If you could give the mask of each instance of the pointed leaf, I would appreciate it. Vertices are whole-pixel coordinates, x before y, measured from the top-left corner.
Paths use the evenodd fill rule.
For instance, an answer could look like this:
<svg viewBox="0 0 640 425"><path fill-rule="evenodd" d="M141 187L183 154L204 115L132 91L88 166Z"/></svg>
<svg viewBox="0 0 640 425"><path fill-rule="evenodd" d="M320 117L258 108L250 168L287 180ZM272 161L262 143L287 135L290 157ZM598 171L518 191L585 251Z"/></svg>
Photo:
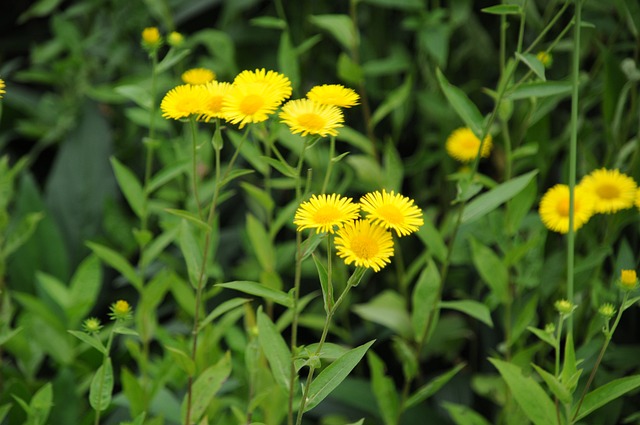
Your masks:
<svg viewBox="0 0 640 425"><path fill-rule="evenodd" d="M103 411L107 409L111 402L114 380L111 360L108 356L104 363L99 367L94 376L91 383L89 398L91 407L97 411Z"/></svg>
<svg viewBox="0 0 640 425"><path fill-rule="evenodd" d="M432 310L437 307L438 289L440 285L441 278L436 265L431 259L426 267L421 273L415 286L412 296L412 315L411 317L416 341L420 340L424 334L427 321Z"/></svg>
<svg viewBox="0 0 640 425"><path fill-rule="evenodd" d="M481 138L483 134L483 118L480 112L467 96L462 90L450 84L446 78L438 68L436 74L439 84L445 95L449 103L462 120L473 132L478 138Z"/></svg>
<svg viewBox="0 0 640 425"><path fill-rule="evenodd" d="M310 16L309 19L311 23L328 32L343 46L346 51L350 51L358 45L357 32L352 20L348 15L340 14L328 14L324 15L320 15Z"/></svg>
<svg viewBox="0 0 640 425"><path fill-rule="evenodd" d="M231 371L231 360L229 352L214 365L201 372L193 385L192 394L191 414L190 416L192 423L199 423L203 415L211 402L214 398ZM182 405L183 421L184 422L187 407L186 402L187 397L186 395Z"/></svg>
<svg viewBox="0 0 640 425"><path fill-rule="evenodd" d="M583 403L579 412L573 411L572 416L573 416L579 413L575 419L577 422L599 408L612 401L619 398L628 392L637 389L640 385L640 375L634 375L628 377L620 378L612 381L588 393L585 397Z"/></svg>
<svg viewBox="0 0 640 425"><path fill-rule="evenodd" d="M197 288L199 284L198 282L200 278L202 264L203 260L202 256L202 252L198 243L197 239L187 221L183 219L180 225L180 231L178 240L180 249L187 267L190 282L193 288Z"/></svg>
<svg viewBox="0 0 640 425"><path fill-rule="evenodd" d="M258 296L275 302L286 307L292 307L292 300L290 296L284 292L267 287L261 283L249 281L233 281L224 283L216 284L216 286L237 290L249 294Z"/></svg>
<svg viewBox="0 0 640 425"><path fill-rule="evenodd" d="M514 100L532 98L538 98L552 96L567 96L571 93L572 85L569 81L537 81L529 83L525 83L518 86L512 91L505 93L505 99Z"/></svg>
<svg viewBox="0 0 640 425"><path fill-rule="evenodd" d="M107 355L107 350L103 343L97 338L93 336L89 335L84 332L77 331L73 330L68 330L69 333L84 342L93 347L97 350L104 355Z"/></svg>
<svg viewBox="0 0 640 425"><path fill-rule="evenodd" d="M404 299L401 295L392 290L385 290L367 303L355 305L352 308L353 312L365 319L385 326L395 331L402 336L409 338L413 334L411 320L407 311Z"/></svg>
<svg viewBox="0 0 640 425"><path fill-rule="evenodd" d="M502 5L498 5L487 7L480 10L485 13L501 15L518 14L522 14L522 9L519 5L511 4L506 4Z"/></svg>
<svg viewBox="0 0 640 425"><path fill-rule="evenodd" d="M134 287L140 291L142 290L142 280L134 268L121 254L111 249L97 243L91 242L86 242L86 244L99 258L122 274Z"/></svg>
<svg viewBox="0 0 640 425"><path fill-rule="evenodd" d="M259 342L268 361L275 380L283 388L288 391L290 387L292 360L292 355L284 339L269 317L260 309L257 316Z"/></svg>
<svg viewBox="0 0 640 425"><path fill-rule="evenodd" d="M52 383L48 382L35 393L29 404L30 410L29 419L33 421L34 424L46 424L51 408L53 405L53 392Z"/></svg>
<svg viewBox="0 0 640 425"><path fill-rule="evenodd" d="M486 419L479 414L468 407L463 405L454 404L454 403L445 402L443 405L444 407L451 416L456 425L491 425Z"/></svg>
<svg viewBox="0 0 640 425"><path fill-rule="evenodd" d="M266 271L274 271L276 267L276 260L275 249L271 240L263 224L259 221L251 214L247 214L246 225L247 236L249 237L250 243L261 267Z"/></svg>
<svg viewBox="0 0 640 425"><path fill-rule="evenodd" d="M489 308L485 305L479 302L471 300L461 300L459 301L444 301L440 302L440 308L456 310L464 313L481 321L490 327L493 327L493 323L491 317Z"/></svg>
<svg viewBox="0 0 640 425"><path fill-rule="evenodd" d="M199 330L201 330L210 323L217 318L228 312L245 304L251 300L243 298L234 298L224 302L219 305L200 322L199 326Z"/></svg>
<svg viewBox="0 0 640 425"><path fill-rule="evenodd" d="M408 409L418 404L423 402L435 394L461 370L466 366L465 362L457 365L448 371L435 378L420 388L408 398L405 404L405 409Z"/></svg>
<svg viewBox="0 0 640 425"><path fill-rule="evenodd" d="M533 367L543 379L549 388L552 392L562 403L567 404L571 403L572 399L572 395L567 388L567 387L562 384L558 378L545 370L534 364L532 364Z"/></svg>
<svg viewBox="0 0 640 425"><path fill-rule="evenodd" d="M116 157L111 157L110 160L119 186L131 208L138 217L142 217L144 213L144 201L145 197L143 193L143 189L141 184L135 174L124 165L118 161Z"/></svg>
<svg viewBox="0 0 640 425"><path fill-rule="evenodd" d="M544 65L540 61L535 55L529 53L521 54L516 52L516 56L519 60L527 65L542 81L546 81Z"/></svg>
<svg viewBox="0 0 640 425"><path fill-rule="evenodd" d="M385 367L383 362L372 351L367 354L369 366L371 371L371 384L378 406L378 410L381 414L386 425L395 425L398 417L399 405L398 392L393 381L390 377L385 375L384 371Z"/></svg>
<svg viewBox="0 0 640 425"><path fill-rule="evenodd" d="M474 237L469 237L469 241L471 246L472 258L474 264L483 281L487 284L501 302L506 302L508 295L508 271L502 260L488 247L479 242Z"/></svg>
<svg viewBox="0 0 640 425"><path fill-rule="evenodd" d="M412 79L409 73L401 86L391 92L385 99L380 106L376 109L371 118L371 125L374 126L377 124L390 113L405 104L411 92L412 84Z"/></svg>
<svg viewBox="0 0 640 425"><path fill-rule="evenodd" d="M191 357L182 350L181 349L169 346L163 347L168 351L178 367L184 371L189 377L194 376L195 372L195 364Z"/></svg>
<svg viewBox="0 0 640 425"><path fill-rule="evenodd" d="M324 266L317 257L313 254L313 258L321 285L325 311L329 314L329 311L333 305L334 301L333 296L333 291L329 289L328 273Z"/></svg>

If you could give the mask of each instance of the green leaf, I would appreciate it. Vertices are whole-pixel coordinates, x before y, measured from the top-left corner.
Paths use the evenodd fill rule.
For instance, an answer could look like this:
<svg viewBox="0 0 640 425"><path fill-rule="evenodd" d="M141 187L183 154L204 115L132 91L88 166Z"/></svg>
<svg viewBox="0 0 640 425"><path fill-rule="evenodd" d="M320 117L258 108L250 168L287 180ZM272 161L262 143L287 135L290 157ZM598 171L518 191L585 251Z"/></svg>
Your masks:
<svg viewBox="0 0 640 425"><path fill-rule="evenodd" d="M548 344L553 347L555 347L555 340L554 336L543 330L529 326L529 327L526 328L533 333L540 339Z"/></svg>
<svg viewBox="0 0 640 425"><path fill-rule="evenodd" d="M377 124L391 112L397 109L407 102L412 89L413 83L411 75L409 73L401 86L391 92L374 112L371 118L371 124L373 127Z"/></svg>
<svg viewBox="0 0 640 425"><path fill-rule="evenodd" d="M267 299L286 307L292 307L293 303L290 295L281 291L270 288L260 283L251 281L234 281L230 282L222 283L215 285L222 287L235 290Z"/></svg>
<svg viewBox="0 0 640 425"><path fill-rule="evenodd" d="M259 341L263 351L268 361L275 380L281 387L288 391L290 387L292 360L292 356L284 339L271 320L260 308L257 315L257 320Z"/></svg>
<svg viewBox="0 0 640 425"><path fill-rule="evenodd" d="M479 242L474 238L470 236L469 241L471 246L472 258L474 264L483 281L487 284L501 302L506 302L508 295L508 272L507 268L502 261L491 249Z"/></svg>
<svg viewBox="0 0 640 425"><path fill-rule="evenodd" d="M101 354L106 355L108 354L107 350L103 343L97 338L84 332L72 330L68 330L69 333L84 342L98 350Z"/></svg>
<svg viewBox="0 0 640 425"><path fill-rule="evenodd" d="M162 73L166 71L186 57L191 53L189 49L179 49L171 48L162 60L156 67L156 73L158 74Z"/></svg>
<svg viewBox="0 0 640 425"><path fill-rule="evenodd" d="M280 38L278 53L278 60L279 70L290 79L293 90L296 91L300 84L300 68L298 60L298 55L296 50L292 43L289 31L283 31Z"/></svg>
<svg viewBox="0 0 640 425"><path fill-rule="evenodd" d="M99 294L102 283L102 269L98 257L94 255L90 255L79 265L71 280L69 291L69 301L70 307L66 310L69 317L70 326L74 327L81 322L84 317L92 310Z"/></svg>
<svg viewBox="0 0 640 425"><path fill-rule="evenodd" d="M140 263L140 267L146 267L164 251L164 249L172 243L178 235L180 231L180 225L175 225L160 235L155 237L145 248L143 251Z"/></svg>
<svg viewBox="0 0 640 425"><path fill-rule="evenodd" d="M561 382L568 388L570 392L573 392L577 386L578 380L582 370L578 370L577 367L578 363L576 357L575 348L573 340L573 334L569 331L565 340L563 367L560 376Z"/></svg>
<svg viewBox="0 0 640 425"><path fill-rule="evenodd" d="M453 404L455 403L444 402L443 406L447 411L456 425L491 425L486 419L479 414L468 407L463 405Z"/></svg>
<svg viewBox="0 0 640 425"><path fill-rule="evenodd" d="M545 71L545 67L535 55L529 53L521 54L517 52L515 54L518 60L519 60L529 67L542 81L546 81Z"/></svg>
<svg viewBox="0 0 640 425"><path fill-rule="evenodd" d="M185 173L190 169L191 163L190 161L183 161L172 164L164 168L151 178L152 179L148 182L148 186L147 188L149 194L153 192L168 182L172 180L178 176Z"/></svg>
<svg viewBox="0 0 640 425"><path fill-rule="evenodd" d="M504 15L509 15L511 14L518 15L522 13L522 9L519 5L509 4L502 5L497 5L488 7L481 9L482 12L491 14Z"/></svg>
<svg viewBox="0 0 640 425"><path fill-rule="evenodd" d="M572 89L572 85L570 82L558 81L535 81L537 82L523 83L505 94L505 99L516 100L520 99L535 98L554 96L565 96L570 94Z"/></svg>
<svg viewBox="0 0 640 425"><path fill-rule="evenodd" d="M192 377L195 375L196 367L194 362L189 355L179 348L168 346L163 347L168 351L177 366L187 374L187 376Z"/></svg>
<svg viewBox="0 0 640 425"><path fill-rule="evenodd" d="M572 395L568 388L562 384L558 378L552 374L541 368L535 364L532 364L533 367L537 372L543 379L549 388L552 392L562 403L566 404L570 404L572 400Z"/></svg>
<svg viewBox="0 0 640 425"><path fill-rule="evenodd" d="M133 266L119 253L111 249L97 243L91 242L86 242L86 244L100 259L118 271L139 291L141 291L143 283L141 278L137 273Z"/></svg>
<svg viewBox="0 0 640 425"><path fill-rule="evenodd" d="M0 347L1 347L7 342L22 331L23 330L22 326L14 329L8 329L6 328L0 329Z"/></svg>
<svg viewBox="0 0 640 425"><path fill-rule="evenodd" d="M479 302L471 300L461 300L459 301L441 301L439 304L440 308L456 310L464 313L481 321L490 327L493 327L493 323L491 317L489 308L485 305Z"/></svg>
<svg viewBox="0 0 640 425"><path fill-rule="evenodd" d="M575 421L581 420L599 408L610 402L619 398L628 392L632 391L640 387L640 375L632 375L634 376L625 377L614 380L588 393L585 397L579 412L576 412L575 407L572 413L572 417L576 415Z"/></svg>
<svg viewBox="0 0 640 425"><path fill-rule="evenodd" d="M371 4L380 7L384 7L397 9L410 11L413 10L420 10L425 8L425 3L421 0L361 0L361 2Z"/></svg>
<svg viewBox="0 0 640 425"><path fill-rule="evenodd" d="M163 210L175 216L186 220L189 222L194 224L200 228L204 231L207 232L211 231L211 227L208 224L193 213L185 210L179 209L166 208Z"/></svg>
<svg viewBox="0 0 640 425"><path fill-rule="evenodd" d="M144 414L145 402L145 392L138 378L127 368L123 366L121 374L122 391L126 397L129 403L129 407L132 417L139 415ZM140 425L142 425L142 421L140 421Z"/></svg>
<svg viewBox="0 0 640 425"><path fill-rule="evenodd" d="M324 266L317 257L313 254L313 258L316 268L321 285L324 305L324 308L327 313L328 314L334 303L333 292L333 288L329 289L328 273Z"/></svg>
<svg viewBox="0 0 640 425"><path fill-rule="evenodd" d="M6 239L4 243L4 247L0 247L0 253L5 259L13 253L19 248L26 243L36 230L39 222L46 216L41 212L35 212L33 213L29 213L21 219L19 223L6 235Z"/></svg>
<svg viewBox="0 0 640 425"><path fill-rule="evenodd" d="M433 309L437 308L437 300L441 278L437 267L433 260L429 260L426 268L421 273L415 286L412 296L412 316L411 316L414 332L415 340L419 341L425 332L425 328L427 325L427 320Z"/></svg>
<svg viewBox="0 0 640 425"><path fill-rule="evenodd" d="M35 393L29 404L30 410L29 415L30 423L38 424L46 424L51 408L53 405L53 392L52 383L48 382Z"/></svg>
<svg viewBox="0 0 640 425"><path fill-rule="evenodd" d="M389 328L406 338L410 338L412 334L412 326L411 319L407 311L404 299L401 295L394 291L389 289L382 292L367 303L352 306L352 311L364 319L380 324Z"/></svg>
<svg viewBox="0 0 640 425"><path fill-rule="evenodd" d="M527 417L536 425L549 425L557 422L555 415L556 410L553 402L538 383L531 376L524 376L520 368L517 366L498 359L490 358L489 361L496 367L507 384L514 398Z"/></svg>
<svg viewBox="0 0 640 425"><path fill-rule="evenodd" d="M417 235L420 239L429 249L431 254L437 259L441 261L445 260L447 253L447 247L439 231L435 227L432 221L425 216L424 219L424 223L417 232Z"/></svg>
<svg viewBox="0 0 640 425"><path fill-rule="evenodd" d="M313 380L310 386L307 404L304 411L308 411L314 408L325 398L344 380L360 361L364 356L369 348L376 340L373 340L369 342L353 349L347 352L326 368Z"/></svg>
<svg viewBox="0 0 640 425"><path fill-rule="evenodd" d="M139 85L123 85L121 86L115 87L114 91L123 96L134 102L139 106L147 110L150 110L152 106L152 97L150 92L145 88Z"/></svg>
<svg viewBox="0 0 640 425"><path fill-rule="evenodd" d="M401 191L404 174L404 165L400 156L395 146L389 140L386 144L383 157L384 173L385 189L397 192Z"/></svg>
<svg viewBox="0 0 640 425"><path fill-rule="evenodd" d="M190 416L192 423L199 423L204 413L231 372L231 360L229 352L214 365L201 372L193 385L192 394L191 412ZM182 405L183 423L185 418L187 409L187 396L186 394Z"/></svg>
<svg viewBox="0 0 640 425"><path fill-rule="evenodd" d="M246 221L246 229L249 240L253 250L260 265L265 271L274 271L276 268L276 260L275 249L268 233L262 223L255 218L252 214L247 214Z"/></svg>
<svg viewBox="0 0 640 425"><path fill-rule="evenodd" d="M0 423L4 423L4 420L10 410L12 406L12 404L8 403L7 404L0 406Z"/></svg>
<svg viewBox="0 0 640 425"><path fill-rule="evenodd" d="M462 223L470 223L477 220L495 209L512 198L524 189L537 174L539 170L534 170L530 172L512 179L495 187L488 192L479 196L468 204L463 212Z"/></svg>
<svg viewBox="0 0 640 425"><path fill-rule="evenodd" d="M310 235L302 244L301 261L304 261L308 256L313 254L318 245L326 238L326 233L318 233L313 230Z"/></svg>
<svg viewBox="0 0 640 425"><path fill-rule="evenodd" d="M202 253L197 240L190 227L187 221L183 219L180 225L179 246L186 264L190 282L193 288L198 288L201 270L203 260Z"/></svg>
<svg viewBox="0 0 640 425"><path fill-rule="evenodd" d="M135 174L120 162L115 157L111 157L110 159L118 184L131 208L139 218L145 214L144 195L142 186Z"/></svg>
<svg viewBox="0 0 640 425"><path fill-rule="evenodd" d="M385 375L384 371L385 367L383 362L372 351L367 354L369 366L371 373L371 384L378 406L378 410L382 416L385 425L395 425L398 417L399 405L398 392L393 381L390 377Z"/></svg>
<svg viewBox="0 0 640 425"><path fill-rule="evenodd" d="M310 16L309 19L312 24L330 33L344 48L348 52L355 48L358 44L358 37L356 29L351 19L348 15L340 14L326 14L324 15L318 15Z"/></svg>
<svg viewBox="0 0 640 425"><path fill-rule="evenodd" d="M282 19L270 16L259 16L261 17L254 18L249 21L251 25L264 28L273 29L277 29L281 30L286 29L287 25L286 21L282 20Z"/></svg>
<svg viewBox="0 0 640 425"><path fill-rule="evenodd" d="M423 402L435 394L447 383L461 370L467 365L464 362L455 366L451 369L433 379L423 386L421 387L413 394L408 398L405 404L405 409L408 409Z"/></svg>
<svg viewBox="0 0 640 425"><path fill-rule="evenodd" d="M436 74L439 84L445 95L449 103L462 120L473 132L478 138L481 138L483 134L483 118L480 112L474 104L469 99L465 93L460 89L450 84L446 78L438 68Z"/></svg>
<svg viewBox="0 0 640 425"><path fill-rule="evenodd" d="M343 52L339 54L337 62L337 69L336 73L341 80L350 85L357 86L363 82L364 78L364 72L361 66L353 60L350 56Z"/></svg>
<svg viewBox="0 0 640 425"><path fill-rule="evenodd" d="M112 365L110 357L107 357L104 363L99 367L94 376L91 383L89 397L90 404L93 409L97 411L103 411L107 409L111 402L112 394L114 385L114 381Z"/></svg>

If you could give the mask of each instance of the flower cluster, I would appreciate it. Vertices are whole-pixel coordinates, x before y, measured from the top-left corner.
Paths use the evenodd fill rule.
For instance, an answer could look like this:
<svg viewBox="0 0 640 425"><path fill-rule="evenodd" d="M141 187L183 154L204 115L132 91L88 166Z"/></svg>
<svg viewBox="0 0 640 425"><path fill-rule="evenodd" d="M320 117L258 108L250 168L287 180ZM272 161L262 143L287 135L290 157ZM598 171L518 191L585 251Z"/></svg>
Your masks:
<svg viewBox="0 0 640 425"><path fill-rule="evenodd" d="M147 27L142 31L141 35L141 39L142 45L146 50L150 51L157 51L161 47L163 43L163 39L158 28L156 27ZM183 35L175 31L173 31L167 35L167 40L168 44L172 47L177 47L181 45L184 41Z"/></svg>
<svg viewBox="0 0 640 425"><path fill-rule="evenodd" d="M487 135L484 140L481 147L480 139L476 136L470 128L466 127L455 129L446 140L445 146L447 153L453 158L463 163L467 163L475 160L479 152L481 157L485 158L490 155L492 147L492 139L491 135Z"/></svg>
<svg viewBox="0 0 640 425"><path fill-rule="evenodd" d="M390 262L390 258L394 253L392 230L400 237L417 231L423 223L422 210L414 204L413 200L392 191L387 193L385 189L363 195L359 203L354 203L352 199L337 194L325 195L313 195L310 200L301 204L295 213L294 222L297 226L297 230L314 229L318 232L336 233L335 242L338 256L344 259L346 264L354 263L358 267L371 268L377 272ZM364 218L360 218L360 212L365 214Z"/></svg>
<svg viewBox="0 0 640 425"><path fill-rule="evenodd" d="M634 180L628 176L616 169L611 170L602 168L595 170L584 177L575 188L574 195L574 230L580 229L595 214L611 214L626 209L631 208L635 205L640 209L640 193ZM559 183L548 190L541 199L539 207L539 213L543 223L550 230L562 233L567 233L569 229L569 187Z"/></svg>

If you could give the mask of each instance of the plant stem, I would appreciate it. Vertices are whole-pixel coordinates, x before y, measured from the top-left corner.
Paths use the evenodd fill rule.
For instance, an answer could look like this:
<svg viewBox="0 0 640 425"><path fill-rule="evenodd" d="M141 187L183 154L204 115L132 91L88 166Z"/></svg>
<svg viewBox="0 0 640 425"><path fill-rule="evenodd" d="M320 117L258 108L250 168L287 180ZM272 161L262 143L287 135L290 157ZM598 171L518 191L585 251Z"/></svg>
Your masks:
<svg viewBox="0 0 640 425"><path fill-rule="evenodd" d="M331 174L333 166L333 158L335 154L335 136L331 136L330 139L329 154L327 168L322 188L320 193L322 194L326 193L326 189L327 189Z"/></svg>
<svg viewBox="0 0 640 425"><path fill-rule="evenodd" d="M197 160L197 130L196 117L192 114L190 117L190 124L192 136L192 189L195 201L199 219L202 220L203 218L200 201L198 193L198 183Z"/></svg>

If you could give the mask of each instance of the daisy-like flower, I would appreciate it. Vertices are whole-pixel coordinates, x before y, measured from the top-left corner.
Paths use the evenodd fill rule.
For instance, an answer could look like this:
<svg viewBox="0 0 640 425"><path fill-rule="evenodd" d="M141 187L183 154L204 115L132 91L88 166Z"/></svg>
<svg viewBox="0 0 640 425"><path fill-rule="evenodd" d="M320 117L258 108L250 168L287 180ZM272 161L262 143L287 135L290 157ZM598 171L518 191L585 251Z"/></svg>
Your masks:
<svg viewBox="0 0 640 425"><path fill-rule="evenodd" d="M184 36L181 33L174 31L167 36L167 41L169 45L173 47L177 47L183 44L184 40Z"/></svg>
<svg viewBox="0 0 640 425"><path fill-rule="evenodd" d="M359 214L360 205L353 203L351 198L343 197L337 194L326 195L325 193L320 195L312 195L309 201L301 203L295 214L294 223L298 226L296 231L301 231L308 228L315 228L317 233L326 232L333 233L336 228L340 228L346 223L358 219Z"/></svg>
<svg viewBox="0 0 640 425"><path fill-rule="evenodd" d="M632 208L636 202L637 190L636 182L630 177L625 174L621 173L617 169L609 170L604 168L595 170L583 178L580 184L585 190L593 194L595 198L594 213L600 213L611 214L623 209Z"/></svg>
<svg viewBox="0 0 640 425"><path fill-rule="evenodd" d="M540 202L539 209L539 214L544 225L550 230L561 233L567 233L569 229L569 199L570 195L568 186L563 184L557 184L548 190L543 196ZM591 217L593 213L594 199L590 193L585 191L582 187L576 185L574 193L574 231L583 226Z"/></svg>
<svg viewBox="0 0 640 425"><path fill-rule="evenodd" d="M563 315L567 315L571 313L577 306L574 305L571 301L564 299L559 299L561 300L557 300L554 304L555 309L561 314Z"/></svg>
<svg viewBox="0 0 640 425"><path fill-rule="evenodd" d="M356 220L345 224L342 228L338 230L335 241L338 256L344 259L347 265L354 263L358 267L372 268L376 272L383 268L386 264L390 263L390 258L394 253L393 239L391 233L380 226L367 220Z"/></svg>
<svg viewBox="0 0 640 425"><path fill-rule="evenodd" d="M181 78L184 83L192 85L202 85L215 80L216 76L214 72L206 68L192 68L182 73Z"/></svg>
<svg viewBox="0 0 640 425"><path fill-rule="evenodd" d="M615 308L612 304L608 303L604 303L606 304L601 305L598 311L598 312L603 318L607 320L612 318L616 312Z"/></svg>
<svg viewBox="0 0 640 425"><path fill-rule="evenodd" d="M360 96L355 91L338 84L330 85L324 84L326 85L315 86L307 93L306 97L321 104L334 105L339 107L348 108L360 104L358 103Z"/></svg>
<svg viewBox="0 0 640 425"><path fill-rule="evenodd" d="M363 212L367 213L366 219L374 223L380 225L386 229L392 228L398 236L405 236L418 230L424 223L421 209L415 205L413 200L400 194L395 194L393 190L389 193L383 189L382 192L378 191L367 194L360 199L361 207Z"/></svg>
<svg viewBox="0 0 640 425"><path fill-rule="evenodd" d="M142 44L146 47L150 48L154 48L159 46L161 42L161 38L160 33L157 27L146 27L142 32L141 36L142 40Z"/></svg>
<svg viewBox="0 0 640 425"><path fill-rule="evenodd" d="M338 133L337 129L343 126L344 118L342 111L337 106L324 104L320 104L310 99L300 99L298 100L291 100L284 105L279 115L282 121L289 126L292 134L301 133L303 137L309 134L316 134L325 137L328 135L336 136Z"/></svg>
<svg viewBox="0 0 640 425"><path fill-rule="evenodd" d="M266 85L253 83L241 84L234 83L225 97L222 107L222 113L225 119L233 124L239 124L239 128L243 128L247 123L256 123L266 121L277 109L281 102L281 95L277 94L275 90Z"/></svg>
<svg viewBox="0 0 640 425"><path fill-rule="evenodd" d="M448 154L455 159L462 162L471 162L477 157L480 149L480 139L473 133L471 129L467 127L455 129L446 140L445 148ZM492 148L492 136L487 134L482 145L481 157L485 158L489 156Z"/></svg>
<svg viewBox="0 0 640 425"><path fill-rule="evenodd" d="M638 283L637 275L635 270L621 270L620 283L623 289L630 291L636 288Z"/></svg>
<svg viewBox="0 0 640 425"><path fill-rule="evenodd" d="M188 117L193 114L198 115L204 114L206 110L207 90L200 86L196 86L185 84L176 87L170 90L164 97L161 102L160 107L163 113L163 117L170 119L179 119Z"/></svg>
<svg viewBox="0 0 640 425"><path fill-rule="evenodd" d="M102 328L103 327L101 324L100 320L94 317L91 317L86 319L83 323L83 328L85 332L92 334L98 333Z"/></svg>
<svg viewBox="0 0 640 425"><path fill-rule="evenodd" d="M110 306L110 312L109 314L112 320L121 321L127 320L131 318L132 314L132 310L130 305L127 301L123 300L118 300Z"/></svg>
<svg viewBox="0 0 640 425"><path fill-rule="evenodd" d="M5 87L6 87L5 83L3 79L0 79L0 99L2 99L4 94L5 92L6 94Z"/></svg>
<svg viewBox="0 0 640 425"><path fill-rule="evenodd" d="M553 62L553 58L551 54L549 52L545 51L541 51L536 54L536 58L542 63L545 68L550 68Z"/></svg>
<svg viewBox="0 0 640 425"><path fill-rule="evenodd" d="M231 88L231 84L226 82L211 81L203 86L205 90L205 99L204 108L200 119L208 122L209 121L214 118L224 118L222 111L223 102L225 97Z"/></svg>
<svg viewBox="0 0 640 425"><path fill-rule="evenodd" d="M248 85L257 84L258 86L268 88L271 95L278 99L277 102L278 105L291 96L292 89L290 80L282 74L271 70L267 71L264 69L257 69L254 71L245 70L236 76L233 82L234 85Z"/></svg>

